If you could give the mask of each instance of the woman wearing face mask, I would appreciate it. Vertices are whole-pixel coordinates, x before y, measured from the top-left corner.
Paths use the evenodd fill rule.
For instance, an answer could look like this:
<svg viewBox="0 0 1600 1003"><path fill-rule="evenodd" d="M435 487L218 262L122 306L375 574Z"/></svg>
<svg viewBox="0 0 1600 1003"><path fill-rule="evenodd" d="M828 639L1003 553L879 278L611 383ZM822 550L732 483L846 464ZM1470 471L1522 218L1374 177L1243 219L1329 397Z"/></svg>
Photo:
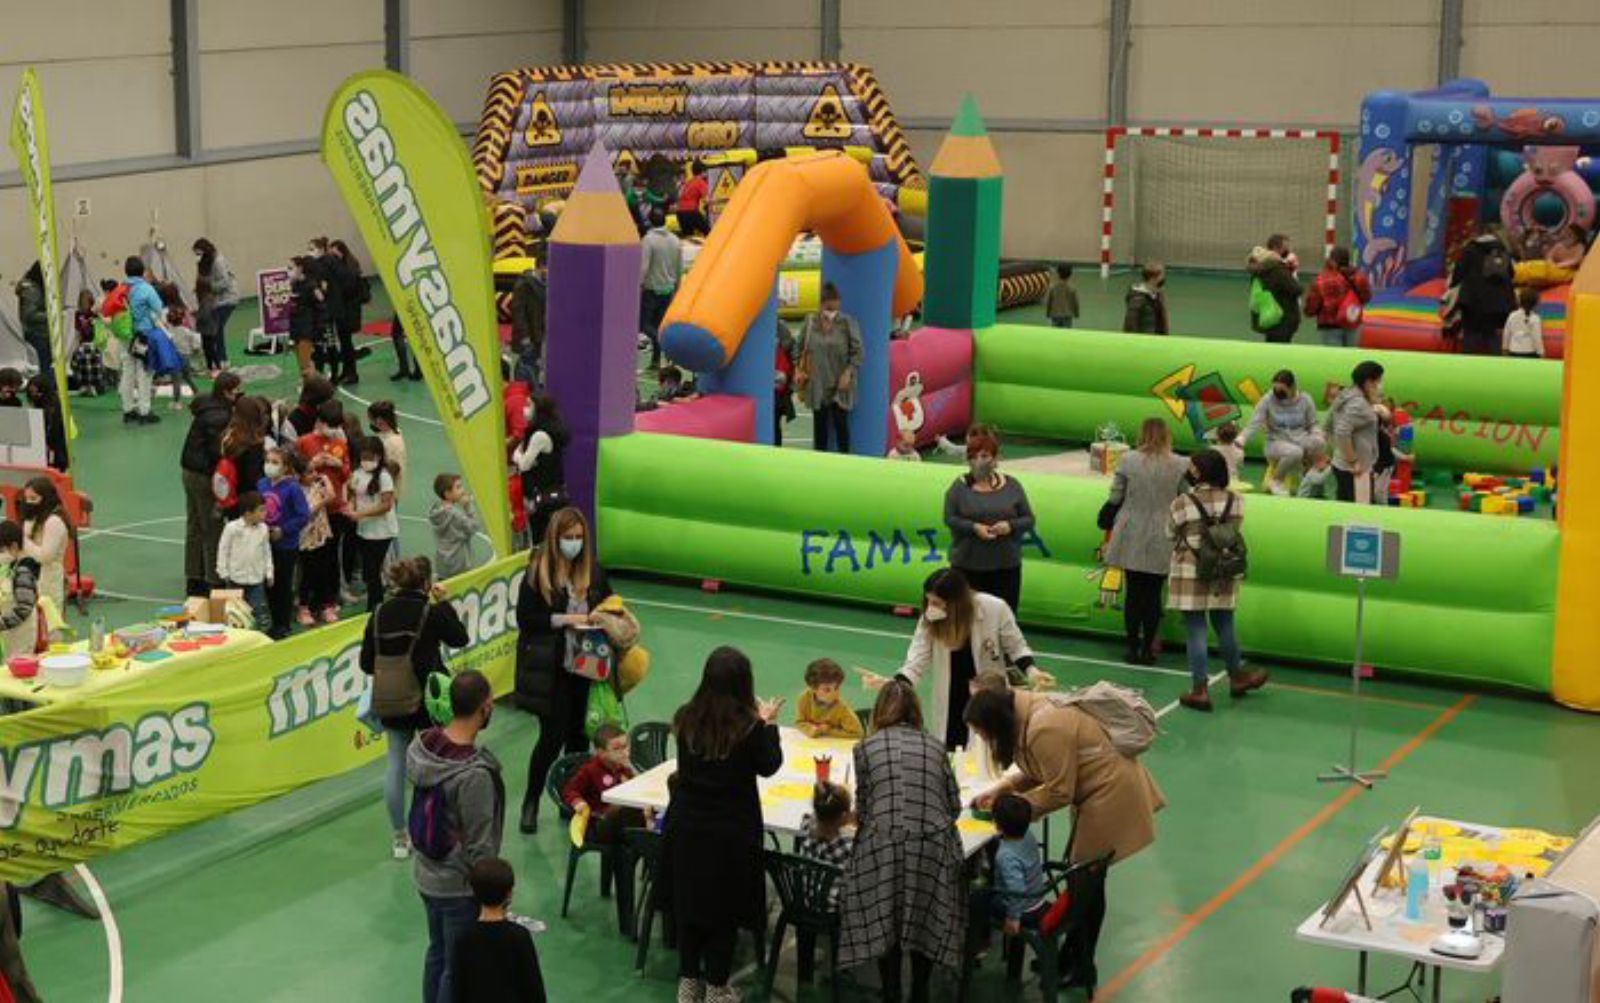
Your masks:
<svg viewBox="0 0 1600 1003"><path fill-rule="evenodd" d="M970 472L952 484L945 495L944 520L952 535L951 566L961 571L974 589L1001 598L1015 615L1019 607L1022 571L1021 539L1034 528L1035 519L1021 483L996 470L1001 445L993 432L977 426L968 435L965 443Z"/></svg>
<svg viewBox="0 0 1600 1003"><path fill-rule="evenodd" d="M568 504L564 480L564 455L570 436L559 414L554 399L547 395L539 395L530 399L523 409L527 427L521 443L513 452L512 462L522 479L524 503L530 514L530 537L536 541L544 539L546 527L553 513Z"/></svg>
<svg viewBox="0 0 1600 1003"><path fill-rule="evenodd" d="M1244 449L1259 431L1266 435L1265 454L1270 466L1270 474L1263 487L1274 495L1289 495L1289 483L1324 454L1327 447L1326 440L1318 423L1316 405L1311 395L1297 388L1295 374L1284 368L1272 378L1272 391L1258 402L1237 442Z"/></svg>
<svg viewBox="0 0 1600 1003"><path fill-rule="evenodd" d="M552 764L563 753L583 752L587 747L584 724L590 682L571 671L582 633L592 628L588 614L612 594L604 571L593 554L586 520L579 509L566 507L552 514L541 545L531 551L529 566L518 592L517 614L519 636L514 695L518 706L535 714L540 722L539 738L530 756L526 791L519 824L523 833L536 833L545 783Z"/></svg>
<svg viewBox="0 0 1600 1003"><path fill-rule="evenodd" d="M967 744L967 728L962 717L974 682L981 674L1007 672L1009 668L1025 675L1028 683L1039 688L1054 686L1055 678L1034 666L1034 658L1010 608L997 597L973 590L965 576L957 569L941 569L925 579L923 610L902 666L893 676L915 688L931 667L934 673L932 711L927 722L928 730L951 750ZM869 688L880 689L887 680L870 672L863 672L863 681Z"/></svg>
<svg viewBox="0 0 1600 1003"><path fill-rule="evenodd" d="M64 611L66 592L64 567L66 550L73 543L71 524L55 484L48 477L39 477L28 481L19 495L19 508L24 536L23 553L39 564L38 592L41 597L48 597L59 611Z"/></svg>
<svg viewBox="0 0 1600 1003"><path fill-rule="evenodd" d="M833 283L823 283L819 312L806 320L800 336L800 358L796 384L813 413L814 447L817 452L827 451L831 432L835 452L850 453L849 419L855 403L857 378L863 358L863 340L856 320L840 311L840 295Z"/></svg>
<svg viewBox="0 0 1600 1003"><path fill-rule="evenodd" d="M1383 366L1368 359L1358 364L1352 372L1350 385L1341 390L1331 406L1332 463L1339 501L1377 504L1373 489L1373 476L1378 457L1379 416L1375 408L1383 399Z"/></svg>

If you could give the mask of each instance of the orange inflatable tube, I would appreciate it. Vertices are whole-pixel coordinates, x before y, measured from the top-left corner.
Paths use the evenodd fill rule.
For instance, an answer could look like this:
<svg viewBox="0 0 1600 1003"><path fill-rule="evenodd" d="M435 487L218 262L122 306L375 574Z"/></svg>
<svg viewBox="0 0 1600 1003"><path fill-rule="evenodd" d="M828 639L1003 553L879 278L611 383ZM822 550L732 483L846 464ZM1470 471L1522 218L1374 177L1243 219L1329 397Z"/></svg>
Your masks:
<svg viewBox="0 0 1600 1003"><path fill-rule="evenodd" d="M737 353L747 330L768 303L780 268L797 234L814 231L828 250L847 255L880 250L892 241L898 245L899 261L893 294L893 316L909 313L922 298L923 277L886 204L872 184L866 167L842 152L827 151L813 156L770 161L757 165L743 177L662 322L663 347L674 360L697 371L714 371L728 364Z"/></svg>

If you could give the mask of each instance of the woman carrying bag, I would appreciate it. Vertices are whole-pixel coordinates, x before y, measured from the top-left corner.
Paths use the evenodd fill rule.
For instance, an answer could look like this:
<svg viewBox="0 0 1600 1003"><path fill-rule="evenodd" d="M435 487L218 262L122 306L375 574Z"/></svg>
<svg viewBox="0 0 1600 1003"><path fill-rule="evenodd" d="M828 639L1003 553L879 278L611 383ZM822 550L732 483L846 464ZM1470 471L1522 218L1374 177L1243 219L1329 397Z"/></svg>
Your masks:
<svg viewBox="0 0 1600 1003"><path fill-rule="evenodd" d="M372 712L381 723L387 744L384 795L393 833L393 859L402 860L411 855L405 810L406 779L405 756L415 734L432 726L424 701L429 675L448 672L441 647L464 648L470 637L454 606L446 600L443 588L433 582L431 561L421 556L395 562L387 572L394 590L367 622L359 657L361 671L373 676Z"/></svg>
<svg viewBox="0 0 1600 1003"><path fill-rule="evenodd" d="M519 591L516 614L519 633L515 690L516 705L538 716L540 724L539 738L530 755L527 785L520 817L520 830L527 835L537 832L542 793L551 766L561 754L586 751L585 720L592 677L581 673L583 635L596 627L590 616L612 595L604 570L593 557L586 520L580 510L568 506L552 514L541 545L531 552L529 567Z"/></svg>

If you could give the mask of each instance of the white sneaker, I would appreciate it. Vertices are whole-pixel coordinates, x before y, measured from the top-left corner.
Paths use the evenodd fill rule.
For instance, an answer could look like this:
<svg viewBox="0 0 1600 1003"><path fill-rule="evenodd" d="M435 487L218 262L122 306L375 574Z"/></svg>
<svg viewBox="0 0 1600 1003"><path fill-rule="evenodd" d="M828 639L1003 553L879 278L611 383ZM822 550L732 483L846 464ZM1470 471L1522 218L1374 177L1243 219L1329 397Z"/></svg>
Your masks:
<svg viewBox="0 0 1600 1003"><path fill-rule="evenodd" d="M409 859L411 855L411 846L408 834L404 832L398 832L394 834L392 845L392 856L395 861L402 861Z"/></svg>
<svg viewBox="0 0 1600 1003"><path fill-rule="evenodd" d="M1290 493L1288 488L1281 480L1273 479L1266 483L1266 488L1269 493L1275 496L1282 497L1287 497Z"/></svg>

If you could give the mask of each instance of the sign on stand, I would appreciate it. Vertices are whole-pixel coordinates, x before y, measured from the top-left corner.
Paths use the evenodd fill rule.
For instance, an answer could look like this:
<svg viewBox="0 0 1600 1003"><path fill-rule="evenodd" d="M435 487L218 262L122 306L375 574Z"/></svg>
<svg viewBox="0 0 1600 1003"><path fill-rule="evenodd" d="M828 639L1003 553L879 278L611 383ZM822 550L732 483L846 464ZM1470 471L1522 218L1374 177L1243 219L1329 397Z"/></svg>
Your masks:
<svg viewBox="0 0 1600 1003"><path fill-rule="evenodd" d="M1352 712L1349 759L1348 765L1335 765L1332 772L1318 776L1321 782L1353 782L1370 789L1373 781L1386 775L1384 771L1361 772L1357 769L1361 678L1363 671L1364 611L1367 583L1371 580L1393 580L1398 577L1401 543L1400 534L1383 530L1379 527L1358 525L1340 526L1328 526L1326 554L1327 569L1330 573L1356 580L1357 593L1354 652L1351 674L1352 688Z"/></svg>

